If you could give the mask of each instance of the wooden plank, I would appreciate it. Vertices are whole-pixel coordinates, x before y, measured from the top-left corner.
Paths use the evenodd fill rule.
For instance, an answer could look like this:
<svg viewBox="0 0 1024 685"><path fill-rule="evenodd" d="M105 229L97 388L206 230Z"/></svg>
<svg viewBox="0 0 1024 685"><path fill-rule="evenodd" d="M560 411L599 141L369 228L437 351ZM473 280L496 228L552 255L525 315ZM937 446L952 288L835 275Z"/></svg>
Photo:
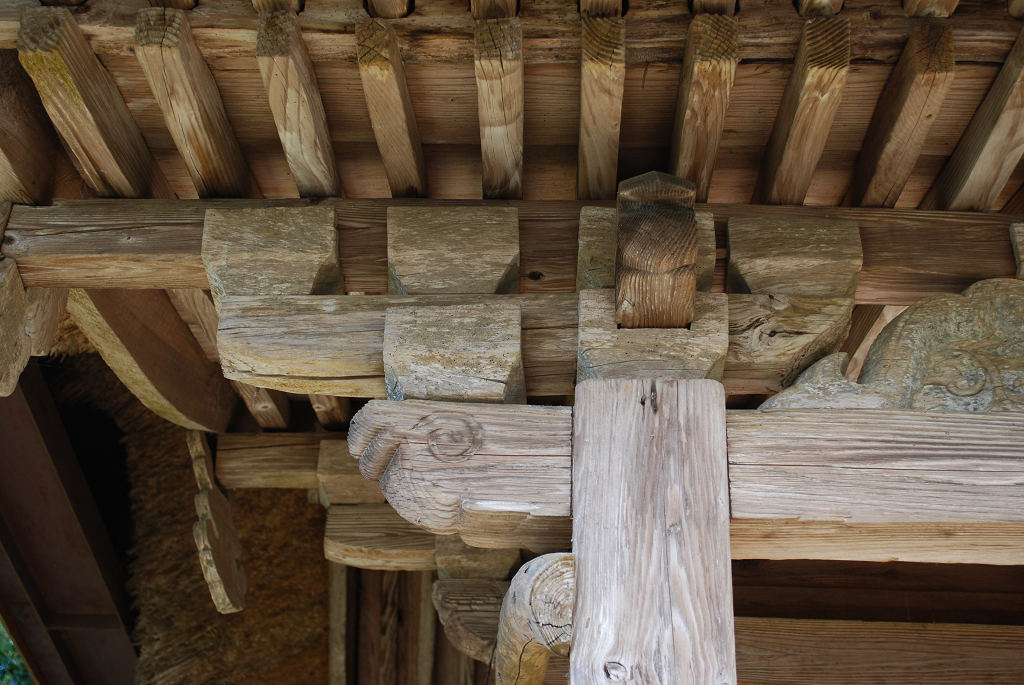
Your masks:
<svg viewBox="0 0 1024 685"><path fill-rule="evenodd" d="M282 488L309 489L318 487L317 468L322 442L345 444L338 436L320 433L285 433L245 434L230 433L219 436L217 444L216 478L225 489L254 488Z"/></svg>
<svg viewBox="0 0 1024 685"><path fill-rule="evenodd" d="M359 581L359 571L337 563L329 562L329 670L328 685L355 685L358 636Z"/></svg>
<svg viewBox="0 0 1024 685"><path fill-rule="evenodd" d="M814 17L819 16L824 17L838 14L844 5L844 0L797 0L796 6L798 10L799 15L803 17Z"/></svg>
<svg viewBox="0 0 1024 685"><path fill-rule="evenodd" d="M30 358L32 341L24 327L28 305L26 292L22 284L17 265L10 259L1 259L0 264L0 397L8 397L17 387L19 378Z"/></svg>
<svg viewBox="0 0 1024 685"><path fill-rule="evenodd" d="M572 630L572 609L576 594L575 587L574 556L570 554L549 554L530 561L519 570L504 598L496 640L495 665L498 684L541 685L544 681L551 653L568 656Z"/></svg>
<svg viewBox="0 0 1024 685"><path fill-rule="evenodd" d="M395 571L361 570L360 575L360 598L357 666L358 670L357 685L397 685L399 605L399 573Z"/></svg>
<svg viewBox="0 0 1024 685"><path fill-rule="evenodd" d="M1008 56L984 100L975 113L941 172L920 204L919 209L938 209L990 211L1024 151L1024 135L1017 124L1024 100L1024 32Z"/></svg>
<svg viewBox="0 0 1024 685"><path fill-rule="evenodd" d="M203 223L206 207L227 209L258 206L307 206L308 200L273 201L219 200L162 202L140 200L64 202L52 207L14 206L1 253L16 260L26 287L113 287L146 288L183 287L209 288L201 258ZM1011 214L938 212L896 209L720 204L695 204L696 213L711 212L721 235L731 217L761 217L778 221L840 219L859 223L864 259L856 297L859 304L909 304L934 293L958 293L979 279L1015 277L1016 267L1007 229L1020 218ZM583 203L576 201L505 201L519 211L521 256L520 291L526 293L554 293L575 291L578 221ZM335 208L347 290L381 294L387 292L386 233L388 207L401 206L424 208L481 207L484 201L330 199L319 204Z"/></svg>
<svg viewBox="0 0 1024 685"><path fill-rule="evenodd" d="M605 18L589 18L585 16L582 22L582 46L578 169L577 176L577 200L613 200L616 192L620 125L625 76L625 25L623 19Z"/></svg>
<svg viewBox="0 0 1024 685"><path fill-rule="evenodd" d="M752 201L762 204L803 204L813 174L823 150L842 95L850 65L850 22L845 18L810 19L805 25L793 70L788 81L762 160Z"/></svg>
<svg viewBox="0 0 1024 685"><path fill-rule="evenodd" d="M54 196L78 199L89 197L93 194L84 183L65 152L44 108L32 82L19 62L17 52L3 49L0 53L0 90L5 94L0 104L0 202L11 201L26 204L49 204Z"/></svg>
<svg viewBox="0 0 1024 685"><path fill-rule="evenodd" d="M737 217L729 220L729 253L727 285L730 292L743 293L787 294L839 298L849 298L855 295L863 262L863 249L858 225L852 221L783 221Z"/></svg>
<svg viewBox="0 0 1024 685"><path fill-rule="evenodd" d="M151 8L138 11L135 33L135 53L161 111L172 138L185 163L199 197L230 197L261 198L262 194L244 158L227 115L216 83L195 41L184 12L178 9Z"/></svg>
<svg viewBox="0 0 1024 685"><path fill-rule="evenodd" d="M731 19L732 11L698 15L691 22L686 41L686 51L682 66L670 154L669 170L675 175L695 184L697 201L706 202L728 108L738 60L737 30L735 21Z"/></svg>
<svg viewBox="0 0 1024 685"><path fill-rule="evenodd" d="M496 18L476 23L474 33L475 68L480 131L483 195L484 199L523 199L524 84L523 79L522 28L519 19L514 18L515 0L511 4L513 18L504 19ZM473 1L474 15L479 5L486 5L484 13L501 13L506 4L502 2Z"/></svg>
<svg viewBox="0 0 1024 685"><path fill-rule="evenodd" d="M377 482L363 477L359 470L358 461L349 452L347 440L320 439L315 474L321 496L321 502L324 506L342 504L378 504L386 501ZM315 435L324 436L321 432Z"/></svg>
<svg viewBox="0 0 1024 685"><path fill-rule="evenodd" d="M398 19L406 16L413 10L414 6L413 0L367 0L367 12L373 17L379 17L387 19Z"/></svg>
<svg viewBox="0 0 1024 685"><path fill-rule="evenodd" d="M151 290L129 291L121 290L72 290L67 310L120 380L150 409L167 420L191 429L222 433L226 428L236 401L234 393L216 365L208 361L191 332L178 315L165 292Z"/></svg>
<svg viewBox="0 0 1024 685"><path fill-rule="evenodd" d="M577 387L573 432L573 550L575 561L576 598L573 613L573 644L570 654L570 678L573 683L604 683L609 680L662 680L685 683L737 683L729 543L729 467L726 454L725 395L721 385L713 381L588 380Z"/></svg>
<svg viewBox="0 0 1024 685"><path fill-rule="evenodd" d="M491 20L511 18L516 17L518 4L516 0L470 0L470 9L474 19L479 20Z"/></svg>
<svg viewBox="0 0 1024 685"><path fill-rule="evenodd" d="M335 215L332 207L316 206L296 208L209 209L206 214L202 243L202 256L214 301L219 307L225 295L293 295L330 294L342 289Z"/></svg>
<svg viewBox="0 0 1024 685"><path fill-rule="evenodd" d="M427 195L426 167L418 128L409 93L397 35L390 23L383 19L373 19L359 23L356 27L358 50L359 71L374 133L393 197L423 197Z"/></svg>
<svg viewBox="0 0 1024 685"><path fill-rule="evenodd" d="M398 642L397 680L398 685L432 685L433 677L437 615L432 602L432 585L434 581L434 573L430 571L400 572L399 585L399 609Z"/></svg>
<svg viewBox="0 0 1024 685"><path fill-rule="evenodd" d="M399 516L388 503L381 504L334 505L329 508L325 527L324 550L327 560L365 569L433 570L435 566L434 557L434 535L423 531Z"/></svg>
<svg viewBox="0 0 1024 685"><path fill-rule="evenodd" d="M301 197L325 197L343 194L335 154L318 84L296 15L288 11L260 12L256 47L257 61L289 169Z"/></svg>
<svg viewBox="0 0 1024 685"><path fill-rule="evenodd" d="M953 82L955 70L955 54L951 27L927 23L914 29L904 51L877 104L858 161L858 165L847 197L853 206L892 207L896 204L920 155L931 127Z"/></svg>
<svg viewBox="0 0 1024 685"><path fill-rule="evenodd" d="M461 404L427 401L374 401L367 404L353 419L348 441L353 454L359 455L361 473L367 478L379 481L383 494L402 516L435 534L459 534L471 545L490 548L526 547L539 552L562 549L566 546L571 451L568 441L572 411L568 408L519 405ZM528 490L518 490L515 483L528 484Z"/></svg>
<svg viewBox="0 0 1024 685"><path fill-rule="evenodd" d="M696 264L698 260L698 232L693 208L694 188L693 183L659 172L650 172L624 181L619 185L616 204L617 238L615 291L615 323L624 328L684 328L694 319L694 297L696 290Z"/></svg>
<svg viewBox="0 0 1024 685"><path fill-rule="evenodd" d="M19 59L32 79L52 122L68 146L85 181L98 195L113 197L153 197L171 199L175 197L147 146L113 79L100 63L75 20L65 7L23 9L18 37Z"/></svg>
<svg viewBox="0 0 1024 685"><path fill-rule="evenodd" d="M623 13L622 0L581 0L579 6L580 15L585 18L590 17L621 17Z"/></svg>
<svg viewBox="0 0 1024 685"><path fill-rule="evenodd" d="M510 585L508 581L496 581L492 579L442 579L435 583L433 589L434 602L448 640L461 652L478 661L489 663L494 650L498 621L502 606L502 600Z"/></svg>
<svg viewBox="0 0 1024 685"><path fill-rule="evenodd" d="M395 295L518 293L520 262L518 209L505 207L471 208L436 208L390 207L387 214L388 293ZM453 265L452 259L459 259L458 267Z"/></svg>
<svg viewBox="0 0 1024 685"><path fill-rule="evenodd" d="M492 295L424 295L403 297L393 296L254 296L225 298L222 307L218 340L224 373L228 378L285 391L357 397L386 397L383 352L386 310L391 307L445 306L494 302ZM575 383L576 295L509 295L500 300L521 305L523 360L527 395L565 395ZM304 321L301 335L284 334L299 320Z"/></svg>
<svg viewBox="0 0 1024 685"><path fill-rule="evenodd" d="M734 0L693 0L690 4L691 13L695 15L704 13L709 14L725 15L731 17L735 15L737 2Z"/></svg>
<svg viewBox="0 0 1024 685"><path fill-rule="evenodd" d="M904 10L908 16L917 17L949 17L954 11L959 3L959 0L903 0L902 5Z"/></svg>

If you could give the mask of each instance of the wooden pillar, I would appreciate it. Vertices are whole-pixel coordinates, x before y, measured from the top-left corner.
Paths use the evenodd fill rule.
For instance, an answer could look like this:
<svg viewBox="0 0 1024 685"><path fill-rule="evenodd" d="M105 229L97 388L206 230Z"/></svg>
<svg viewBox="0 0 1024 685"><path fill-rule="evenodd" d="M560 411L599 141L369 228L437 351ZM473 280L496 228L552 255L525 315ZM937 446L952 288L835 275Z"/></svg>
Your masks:
<svg viewBox="0 0 1024 685"><path fill-rule="evenodd" d="M570 679L576 685L606 685L610 682L659 683L678 685L733 685L737 682L732 601L724 388L715 381L591 380L577 385L573 437L573 533L577 594L574 608Z"/></svg>
<svg viewBox="0 0 1024 685"><path fill-rule="evenodd" d="M609 200L615 198L622 100L625 81L625 22L618 18L584 18L582 25L581 92L577 188L577 200Z"/></svg>
<svg viewBox="0 0 1024 685"><path fill-rule="evenodd" d="M475 62L481 146L483 199L523 199L523 136L524 126L523 111L524 103L522 33L520 20L514 18L477 22L475 28Z"/></svg>

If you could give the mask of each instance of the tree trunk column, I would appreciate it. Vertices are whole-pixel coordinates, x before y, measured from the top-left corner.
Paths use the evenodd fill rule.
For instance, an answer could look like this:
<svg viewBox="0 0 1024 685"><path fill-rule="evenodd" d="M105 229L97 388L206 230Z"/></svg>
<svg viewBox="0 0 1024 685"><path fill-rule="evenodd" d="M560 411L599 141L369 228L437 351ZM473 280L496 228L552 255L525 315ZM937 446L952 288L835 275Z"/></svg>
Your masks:
<svg viewBox="0 0 1024 685"><path fill-rule="evenodd" d="M709 380L589 380L577 385L573 435L573 545L576 567L576 597L574 606L570 680L575 685L606 685L617 682L672 685L736 685L735 648L731 580L725 396L722 384Z"/></svg>

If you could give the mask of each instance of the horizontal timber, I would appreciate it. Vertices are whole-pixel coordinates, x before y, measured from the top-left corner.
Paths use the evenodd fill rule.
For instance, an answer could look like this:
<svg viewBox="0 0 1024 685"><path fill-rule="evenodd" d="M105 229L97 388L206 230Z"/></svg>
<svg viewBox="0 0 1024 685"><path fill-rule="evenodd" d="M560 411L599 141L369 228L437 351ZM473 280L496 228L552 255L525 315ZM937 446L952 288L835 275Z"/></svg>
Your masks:
<svg viewBox="0 0 1024 685"><path fill-rule="evenodd" d="M896 62L913 27L924 21L953 25L957 61L1002 62L1019 34L1020 26L999 4L967 0L959 4L953 18L909 18L898 2L875 0L845 0L841 15L850 20L852 59ZM411 16L392 20L407 62L474 62L474 19L464 6L420 1ZM581 33L578 6L574 0L523 1L518 14L523 30L523 55L526 63L579 62ZM690 17L686 3L666 3L655 0L642 0L629 3L626 60L632 62L682 60ZM769 0L747 0L736 15L740 60L793 59L804 21L790 5ZM247 0L226 0L201 4L186 14L197 42L206 58L255 57L258 15ZM313 62L336 61L340 55L354 62L356 49L354 25L368 16L360 3L312 3L297 17ZM131 55L137 4L111 0L96 0L75 17L97 54ZM17 3L0 12L0 49L15 48L18 24Z"/></svg>
<svg viewBox="0 0 1024 685"><path fill-rule="evenodd" d="M201 258L203 219L207 208L259 206L304 206L308 200L198 200L167 202L156 200L90 200L61 202L51 207L14 206L1 253L17 262L25 287L209 288ZM934 293L958 293L979 279L1015 277L1016 268L1009 236L1009 224L1023 220L1017 215L1006 214L833 207L697 204L694 209L714 214L719 248L726 247L726 225L731 216L806 219L851 219L859 222L864 259L855 301L859 304L907 305ZM519 210L521 259L519 293L527 294L575 292L577 236L580 209L586 205L613 206L607 202L364 199L332 199L323 201L335 206L346 292L387 293L386 232L387 207L511 206Z"/></svg>

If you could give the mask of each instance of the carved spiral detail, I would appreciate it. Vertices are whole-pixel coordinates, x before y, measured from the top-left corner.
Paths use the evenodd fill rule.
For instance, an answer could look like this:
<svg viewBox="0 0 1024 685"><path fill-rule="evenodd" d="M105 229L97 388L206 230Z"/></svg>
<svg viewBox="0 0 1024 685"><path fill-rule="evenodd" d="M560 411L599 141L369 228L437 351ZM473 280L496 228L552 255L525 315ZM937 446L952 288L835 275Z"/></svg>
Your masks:
<svg viewBox="0 0 1024 685"><path fill-rule="evenodd" d="M436 458L445 462L459 462L470 458L476 453L482 444L483 430L479 423L470 415L457 412L436 412L424 418L416 425L415 430L425 432L428 438L429 449Z"/></svg>

